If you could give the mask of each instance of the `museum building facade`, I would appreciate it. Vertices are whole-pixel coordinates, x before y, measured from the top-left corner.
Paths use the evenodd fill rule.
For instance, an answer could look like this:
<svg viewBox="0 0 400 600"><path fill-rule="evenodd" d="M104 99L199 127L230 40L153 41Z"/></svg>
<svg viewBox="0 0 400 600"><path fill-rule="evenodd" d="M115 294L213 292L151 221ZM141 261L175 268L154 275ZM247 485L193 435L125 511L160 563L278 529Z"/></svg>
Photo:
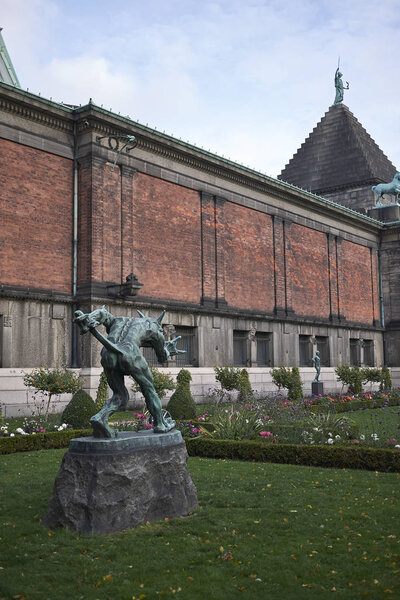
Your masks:
<svg viewBox="0 0 400 600"><path fill-rule="evenodd" d="M285 365L310 367L312 353L319 349L323 366L333 367L339 364L398 366L400 319L398 261L399 221L395 206L366 211L359 203L353 209L348 201L354 191L372 208L373 202L369 179L364 172L336 185L328 182L335 201L297 186L308 187L296 173L289 182L264 175L90 103L80 107L55 103L2 81L0 85L1 231L0 322L0 370L62 365L89 370L100 367L99 343L91 336L79 336L72 322L74 310L90 311L104 304L115 315L135 316L138 310L155 317L165 308L164 331L169 340L180 334L185 354L173 358L167 367L230 365L263 368ZM349 128L348 108L341 104L330 108L324 119L338 119ZM380 172L373 173L374 183L387 180L390 169L386 157ZM364 146L377 153L379 149L365 131ZM149 350L144 350L151 363L154 359Z"/></svg>

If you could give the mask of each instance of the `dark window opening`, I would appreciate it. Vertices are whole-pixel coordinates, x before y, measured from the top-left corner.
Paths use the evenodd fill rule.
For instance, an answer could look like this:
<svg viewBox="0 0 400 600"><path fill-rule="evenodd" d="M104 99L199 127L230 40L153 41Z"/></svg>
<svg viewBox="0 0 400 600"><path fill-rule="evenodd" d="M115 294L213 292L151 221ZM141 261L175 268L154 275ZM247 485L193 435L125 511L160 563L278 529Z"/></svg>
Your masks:
<svg viewBox="0 0 400 600"><path fill-rule="evenodd" d="M299 335L299 362L300 366L312 366L312 348L311 337L308 335Z"/></svg>
<svg viewBox="0 0 400 600"><path fill-rule="evenodd" d="M194 356L195 338L195 329L191 327L176 327L176 337L181 335L181 339L177 343L177 348L180 350L185 350L185 354L178 354L175 358L176 366L179 367L193 366L196 360Z"/></svg>
<svg viewBox="0 0 400 600"><path fill-rule="evenodd" d="M233 331L233 352L234 366L247 366L247 337L246 332L240 331Z"/></svg>
<svg viewBox="0 0 400 600"><path fill-rule="evenodd" d="M350 365L355 366L360 366L361 362L360 355L360 340L355 338L350 338Z"/></svg>
<svg viewBox="0 0 400 600"><path fill-rule="evenodd" d="M320 356L321 366L327 367L330 366L329 340L329 337L325 336L316 336L317 351L318 349Z"/></svg>
<svg viewBox="0 0 400 600"><path fill-rule="evenodd" d="M272 358L272 334L268 333L256 333L255 339L256 341L256 362L258 367L263 366L272 366L273 363Z"/></svg>
<svg viewBox="0 0 400 600"><path fill-rule="evenodd" d="M374 365L374 341L372 340L363 340L364 354L364 365L367 366L373 367Z"/></svg>

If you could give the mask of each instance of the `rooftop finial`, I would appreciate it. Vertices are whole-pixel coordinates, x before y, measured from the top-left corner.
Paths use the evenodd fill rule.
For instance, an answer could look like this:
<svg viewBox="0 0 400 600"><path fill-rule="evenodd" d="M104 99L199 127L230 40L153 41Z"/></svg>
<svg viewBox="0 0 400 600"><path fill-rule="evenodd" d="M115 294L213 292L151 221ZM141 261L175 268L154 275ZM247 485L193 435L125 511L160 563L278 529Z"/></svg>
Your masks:
<svg viewBox="0 0 400 600"><path fill-rule="evenodd" d="M349 89L349 82L346 82L347 87L344 87L342 79L342 74L339 69L340 65L340 55L338 61L338 66L335 73L335 82L336 94L334 102L334 106L343 102L344 91L345 89Z"/></svg>

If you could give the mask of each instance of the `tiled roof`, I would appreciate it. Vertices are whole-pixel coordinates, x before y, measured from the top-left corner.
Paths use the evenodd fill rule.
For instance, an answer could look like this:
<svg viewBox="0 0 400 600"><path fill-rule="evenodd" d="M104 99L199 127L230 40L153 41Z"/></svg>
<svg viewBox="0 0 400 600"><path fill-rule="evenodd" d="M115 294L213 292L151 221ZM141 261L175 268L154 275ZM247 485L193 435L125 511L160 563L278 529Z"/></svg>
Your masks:
<svg viewBox="0 0 400 600"><path fill-rule="evenodd" d="M330 107L321 120L282 171L278 178L285 181L319 194L332 190L355 187L359 185L371 185L381 182L391 181L396 171L393 165L345 104L338 104Z"/></svg>

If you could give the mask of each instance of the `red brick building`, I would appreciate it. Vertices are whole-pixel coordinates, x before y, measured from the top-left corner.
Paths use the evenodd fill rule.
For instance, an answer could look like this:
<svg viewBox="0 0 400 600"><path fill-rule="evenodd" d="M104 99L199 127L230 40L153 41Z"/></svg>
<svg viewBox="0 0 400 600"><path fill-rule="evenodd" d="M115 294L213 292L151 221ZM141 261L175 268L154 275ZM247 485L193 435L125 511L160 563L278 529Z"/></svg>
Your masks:
<svg viewBox="0 0 400 600"><path fill-rule="evenodd" d="M104 303L113 314L135 316L137 308L154 316L166 307L165 325L167 336L181 335L187 352L178 364L196 367L233 364L267 368L274 365L310 366L311 353L319 347L325 367L340 364L398 365L399 340L396 322L400 324L396 259L397 255L399 223L385 223L381 211L375 219L293 185L251 170L94 105L71 107L40 98L4 81L0 83L0 210L2 226L0 232L0 370L62 364L89 369L99 366L99 344L88 336L79 338L71 321L74 309L87 311ZM135 148L126 136L136 137Z"/></svg>

